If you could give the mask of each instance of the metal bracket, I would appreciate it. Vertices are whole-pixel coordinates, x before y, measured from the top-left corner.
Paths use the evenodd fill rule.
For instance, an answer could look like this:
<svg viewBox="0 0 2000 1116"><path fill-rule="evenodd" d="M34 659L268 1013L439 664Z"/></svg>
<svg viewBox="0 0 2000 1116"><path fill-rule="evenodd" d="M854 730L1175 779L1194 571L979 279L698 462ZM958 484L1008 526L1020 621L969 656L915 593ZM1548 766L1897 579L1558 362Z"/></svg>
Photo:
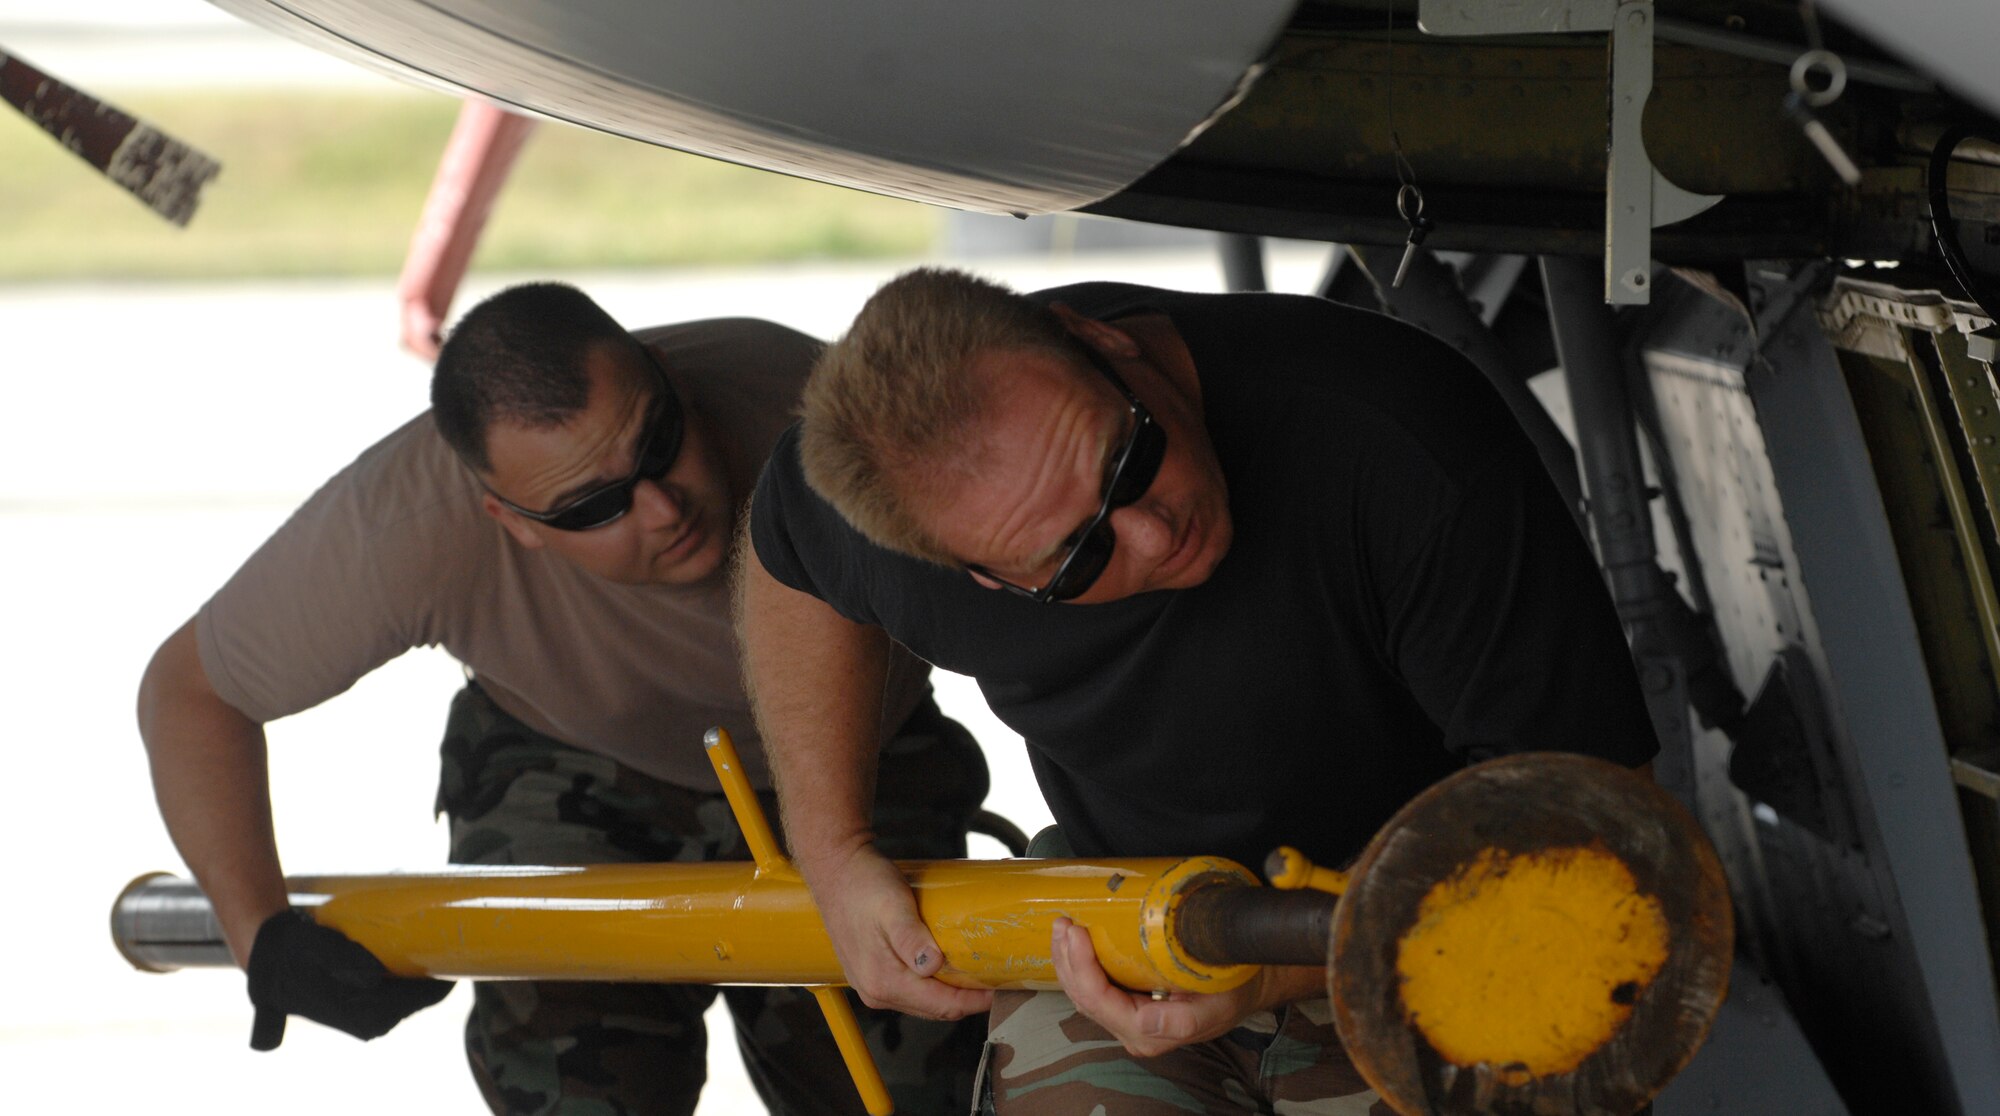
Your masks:
<svg viewBox="0 0 2000 1116"><path fill-rule="evenodd" d="M1450 37L1510 34L1610 32L1610 124L1607 146L1605 298L1612 305L1646 304L1651 300L1651 229L1685 220L1717 204L1722 196L1696 194L1672 183L1649 161L1642 134L1643 112L1653 86L1654 4L1650 0L1427 0L1419 0L1419 27L1427 34Z"/></svg>
<svg viewBox="0 0 2000 1116"><path fill-rule="evenodd" d="M1420 0L1418 20L1420 29L1427 34L1446 37L1575 32L1603 32L1611 30L1618 5L1617 0Z"/></svg>

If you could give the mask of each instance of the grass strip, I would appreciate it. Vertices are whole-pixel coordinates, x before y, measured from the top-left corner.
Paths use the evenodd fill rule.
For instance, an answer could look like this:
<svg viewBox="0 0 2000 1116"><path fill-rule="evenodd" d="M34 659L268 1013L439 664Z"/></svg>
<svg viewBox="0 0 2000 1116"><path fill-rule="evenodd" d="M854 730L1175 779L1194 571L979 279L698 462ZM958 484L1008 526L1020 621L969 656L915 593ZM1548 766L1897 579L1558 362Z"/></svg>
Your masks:
<svg viewBox="0 0 2000 1116"><path fill-rule="evenodd" d="M18 117L0 113L0 282L88 279L395 275L457 112L457 101L427 93L256 91L147 93L114 97L121 106L218 158L224 167L186 231L165 224ZM494 211L473 266L482 270L534 271L907 256L923 253L935 235L940 210L719 162L547 122L530 139Z"/></svg>

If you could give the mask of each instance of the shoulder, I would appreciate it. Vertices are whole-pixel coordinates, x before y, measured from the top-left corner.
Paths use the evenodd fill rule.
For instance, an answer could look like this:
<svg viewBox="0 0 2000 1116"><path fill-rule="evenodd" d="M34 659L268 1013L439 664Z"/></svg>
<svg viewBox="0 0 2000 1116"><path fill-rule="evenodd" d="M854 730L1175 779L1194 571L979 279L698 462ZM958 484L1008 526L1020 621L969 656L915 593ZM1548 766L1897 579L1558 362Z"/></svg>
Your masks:
<svg viewBox="0 0 2000 1116"><path fill-rule="evenodd" d="M808 570L807 554L814 548L800 544L815 535L821 535L817 497L805 482L798 451L799 425L795 422L780 433L758 478L750 505L748 534L756 559L775 579L794 589L821 595Z"/></svg>
<svg viewBox="0 0 2000 1116"><path fill-rule="evenodd" d="M440 621L479 599L497 567L496 550L505 545L500 529L479 508L477 483L444 445L426 411L365 450L310 497L258 548L203 607L198 617L204 663L229 703L262 721L308 707L343 690L362 674L412 646L437 642Z"/></svg>
<svg viewBox="0 0 2000 1116"><path fill-rule="evenodd" d="M750 376L803 379L824 343L799 331L777 323L755 318L719 318L660 326L634 331L634 336L650 348L677 377L690 381L733 380Z"/></svg>
<svg viewBox="0 0 2000 1116"><path fill-rule="evenodd" d="M804 476L799 450L800 425L794 422L778 436L758 481L752 502L750 534L754 549L768 570L794 587L811 591L809 569L863 544L861 536L811 486Z"/></svg>
<svg viewBox="0 0 2000 1116"><path fill-rule="evenodd" d="M363 451L302 504L259 553L281 555L284 562L325 575L329 567L350 564L378 572L386 592L424 592L424 586L458 584L481 577L495 547L504 542L500 528L481 508L482 487L439 435L427 410Z"/></svg>
<svg viewBox="0 0 2000 1116"><path fill-rule="evenodd" d="M732 475L752 479L780 433L791 420L806 379L824 344L816 338L777 323L751 318L727 318L692 322L639 331L635 335L657 355L661 365L682 389L695 410L707 418L721 442Z"/></svg>
<svg viewBox="0 0 2000 1116"><path fill-rule="evenodd" d="M1164 309L1167 303L1205 297L1135 284L1105 281L1087 281L1026 293L1024 297L1044 305L1062 304L1086 317L1107 320L1147 311Z"/></svg>
<svg viewBox="0 0 2000 1116"><path fill-rule="evenodd" d="M776 581L816 597L853 622L886 626L887 615L928 593L924 587L947 573L943 568L878 546L855 529L805 479L797 448L799 428L795 423L780 436L760 479L751 505L749 534L756 559Z"/></svg>
<svg viewBox="0 0 2000 1116"><path fill-rule="evenodd" d="M753 543L769 565L781 549L787 559L792 557L791 535L811 531L826 504L805 480L799 450L800 425L795 421L783 430L775 440L758 480L751 506L751 532ZM767 543L774 553L765 555Z"/></svg>
<svg viewBox="0 0 2000 1116"><path fill-rule="evenodd" d="M454 523L484 519L478 508L479 482L439 435L429 411L424 411L364 451L351 464L329 480L319 495L351 502L363 523L379 530L407 522Z"/></svg>
<svg viewBox="0 0 2000 1116"><path fill-rule="evenodd" d="M1317 298L1289 295L1197 296L1179 305L1173 319L1192 351L1203 386L1218 408L1272 432L1289 428L1292 438L1337 452L1342 439L1358 437L1382 449L1393 447L1448 474L1460 474L1496 457L1531 451L1510 409L1484 374L1466 355L1436 336L1381 313Z"/></svg>

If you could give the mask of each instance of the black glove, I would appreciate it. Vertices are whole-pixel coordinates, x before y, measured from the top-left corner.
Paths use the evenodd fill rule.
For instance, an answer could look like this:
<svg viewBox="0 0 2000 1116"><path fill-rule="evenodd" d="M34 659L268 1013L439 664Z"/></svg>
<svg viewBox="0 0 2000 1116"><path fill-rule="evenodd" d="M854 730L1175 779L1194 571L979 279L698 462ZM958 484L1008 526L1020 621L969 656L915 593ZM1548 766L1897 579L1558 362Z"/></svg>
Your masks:
<svg viewBox="0 0 2000 1116"><path fill-rule="evenodd" d="M289 909L271 916L259 928L248 964L248 991L255 1010L250 1046L257 1051L274 1050L282 1041L288 1014L297 1014L367 1041L385 1034L405 1017L442 999L451 990L451 982L425 978L395 978L371 952L339 931L318 925L301 912Z"/></svg>

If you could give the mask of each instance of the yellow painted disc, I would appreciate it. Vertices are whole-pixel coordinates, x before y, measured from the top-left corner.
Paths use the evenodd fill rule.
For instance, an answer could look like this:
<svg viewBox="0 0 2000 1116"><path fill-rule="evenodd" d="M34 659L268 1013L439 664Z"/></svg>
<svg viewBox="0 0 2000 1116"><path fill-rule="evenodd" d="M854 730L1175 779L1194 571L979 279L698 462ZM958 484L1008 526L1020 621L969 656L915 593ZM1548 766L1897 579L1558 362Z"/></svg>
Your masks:
<svg viewBox="0 0 2000 1116"><path fill-rule="evenodd" d="M1356 1067L1393 1110L1405 1116L1524 1116L1531 1113L1629 1113L1639 1109L1694 1055L1725 995L1733 945L1727 879L1697 823L1671 796L1640 775L1603 761L1567 754L1528 753L1491 760L1455 774L1418 795L1383 826L1355 864L1334 919L1329 986L1341 1039Z"/></svg>
<svg viewBox="0 0 2000 1116"><path fill-rule="evenodd" d="M1631 1014L1633 1005L1667 960L1671 932L1657 899L1640 891L1628 866L1601 845L1543 849L1520 855L1489 848L1431 887L1419 905L1416 922L1399 941L1396 963L1406 1017L1442 1056L1460 1065L1518 1065L1534 1076L1569 1072L1606 1043Z"/></svg>

